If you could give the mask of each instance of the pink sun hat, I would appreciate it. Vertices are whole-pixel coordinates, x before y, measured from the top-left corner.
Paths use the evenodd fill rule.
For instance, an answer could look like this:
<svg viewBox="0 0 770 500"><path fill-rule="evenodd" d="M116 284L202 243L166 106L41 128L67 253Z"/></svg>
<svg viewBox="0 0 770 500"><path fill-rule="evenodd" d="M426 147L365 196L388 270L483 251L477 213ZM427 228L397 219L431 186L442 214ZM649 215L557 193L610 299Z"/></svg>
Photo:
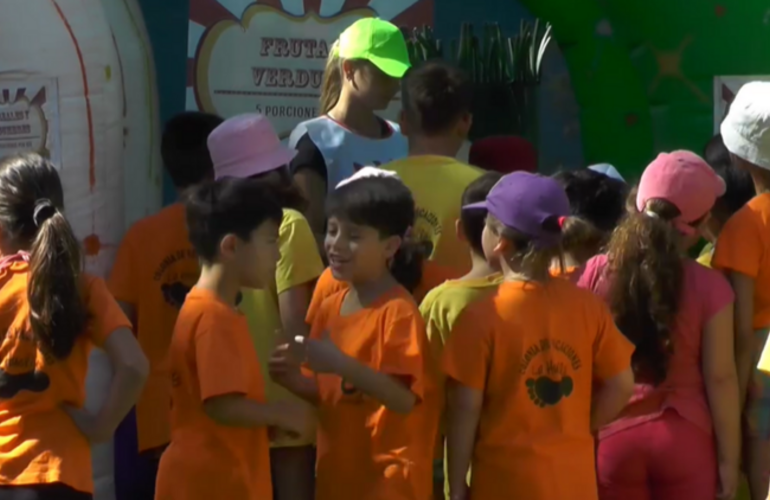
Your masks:
<svg viewBox="0 0 770 500"><path fill-rule="evenodd" d="M208 148L214 165L215 179L220 179L225 177L246 178L272 171L289 164L298 152L284 146L281 142L272 125L264 115L253 113L248 113L229 118L212 131L207 140Z"/></svg>

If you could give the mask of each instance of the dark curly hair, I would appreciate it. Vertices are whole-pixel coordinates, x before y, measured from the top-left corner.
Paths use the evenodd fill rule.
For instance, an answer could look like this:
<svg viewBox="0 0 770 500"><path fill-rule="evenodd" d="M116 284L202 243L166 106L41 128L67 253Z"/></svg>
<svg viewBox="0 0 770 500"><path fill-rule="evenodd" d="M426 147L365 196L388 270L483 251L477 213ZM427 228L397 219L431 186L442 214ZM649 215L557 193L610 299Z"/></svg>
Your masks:
<svg viewBox="0 0 770 500"><path fill-rule="evenodd" d="M622 221L613 234L607 247L610 281L608 299L616 324L620 330L636 347L631 361L637 380L658 385L665 380L673 350L671 330L680 306L684 269L680 243L681 236L670 222L681 214L675 205L663 199L648 200L644 213L633 210Z"/></svg>

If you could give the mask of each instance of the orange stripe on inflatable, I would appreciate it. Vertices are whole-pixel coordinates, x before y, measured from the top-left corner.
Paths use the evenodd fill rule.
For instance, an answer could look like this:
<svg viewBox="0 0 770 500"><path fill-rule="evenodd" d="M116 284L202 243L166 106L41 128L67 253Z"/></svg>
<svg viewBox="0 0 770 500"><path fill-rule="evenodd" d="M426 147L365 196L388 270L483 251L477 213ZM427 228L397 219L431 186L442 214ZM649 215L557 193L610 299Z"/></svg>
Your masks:
<svg viewBox="0 0 770 500"><path fill-rule="evenodd" d="M73 42L78 58L80 66L83 83L87 114L87 119L89 135L89 187L93 190L95 183L95 146L92 113L90 99L90 94L85 64L80 46L71 26L60 7L57 0L51 0L59 16L62 20Z"/></svg>

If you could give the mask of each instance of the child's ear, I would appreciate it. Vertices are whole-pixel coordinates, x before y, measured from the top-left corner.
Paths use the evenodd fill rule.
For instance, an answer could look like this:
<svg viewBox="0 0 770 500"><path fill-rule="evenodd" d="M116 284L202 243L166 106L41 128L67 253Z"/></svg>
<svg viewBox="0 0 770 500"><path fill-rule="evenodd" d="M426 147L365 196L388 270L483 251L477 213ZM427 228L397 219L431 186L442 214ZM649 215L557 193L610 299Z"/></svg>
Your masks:
<svg viewBox="0 0 770 500"><path fill-rule="evenodd" d="M237 236L233 234L227 234L221 239L219 246L219 250L222 257L226 259L232 258L235 253L237 245Z"/></svg>
<svg viewBox="0 0 770 500"><path fill-rule="evenodd" d="M456 235L459 241L466 242L467 242L467 239L464 232L463 225L461 219L458 218L455 222L455 227Z"/></svg>
<svg viewBox="0 0 770 500"><path fill-rule="evenodd" d="M504 238L498 236L497 241L493 249L494 253L497 255L504 255L512 250L512 243Z"/></svg>
<svg viewBox="0 0 770 500"><path fill-rule="evenodd" d="M392 259L401 246L404 240L399 236L389 236L385 241L385 252L388 259Z"/></svg>
<svg viewBox="0 0 770 500"><path fill-rule="evenodd" d="M471 128L473 123L473 116L471 113L467 113L458 120L456 131L457 129L458 136L464 139L468 137Z"/></svg>

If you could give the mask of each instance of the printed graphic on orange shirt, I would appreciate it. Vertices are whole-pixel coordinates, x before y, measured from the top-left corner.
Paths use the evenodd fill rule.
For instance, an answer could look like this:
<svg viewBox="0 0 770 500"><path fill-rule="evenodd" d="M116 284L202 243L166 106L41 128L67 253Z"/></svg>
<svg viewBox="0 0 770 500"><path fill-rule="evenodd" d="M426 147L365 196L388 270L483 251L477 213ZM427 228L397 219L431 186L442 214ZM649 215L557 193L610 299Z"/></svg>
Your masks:
<svg viewBox="0 0 770 500"><path fill-rule="evenodd" d="M541 408L557 405L563 399L571 396L574 386L574 374L582 368L582 363L575 349L565 341L556 339L542 339L528 347L520 361L520 373L524 378L528 396L535 405Z"/></svg>
<svg viewBox="0 0 770 500"><path fill-rule="evenodd" d="M197 263L197 256L195 252L192 248L188 248L179 250L165 257L154 273L153 277L155 282L159 283L160 289L167 304L177 309L181 308L188 293L198 278L198 272L192 273L189 272L189 259ZM179 271L177 267L182 267L185 271ZM177 266L184 261L185 266Z"/></svg>
<svg viewBox="0 0 770 500"><path fill-rule="evenodd" d="M38 348L33 335L30 331L9 330L5 336L4 343L14 343L8 352L4 348L4 358L0 364L0 399L9 399L14 397L21 391L40 393L48 389L50 385L50 379L47 373L38 368L42 365L50 365L55 361L52 355L42 355ZM40 357L46 360L41 363Z"/></svg>
<svg viewBox="0 0 770 500"><path fill-rule="evenodd" d="M414 239L419 245L425 257L429 258L432 254L435 248L435 242L442 236L443 228L440 219L436 214L422 207L417 206L416 211L415 224L412 230L412 235Z"/></svg>

